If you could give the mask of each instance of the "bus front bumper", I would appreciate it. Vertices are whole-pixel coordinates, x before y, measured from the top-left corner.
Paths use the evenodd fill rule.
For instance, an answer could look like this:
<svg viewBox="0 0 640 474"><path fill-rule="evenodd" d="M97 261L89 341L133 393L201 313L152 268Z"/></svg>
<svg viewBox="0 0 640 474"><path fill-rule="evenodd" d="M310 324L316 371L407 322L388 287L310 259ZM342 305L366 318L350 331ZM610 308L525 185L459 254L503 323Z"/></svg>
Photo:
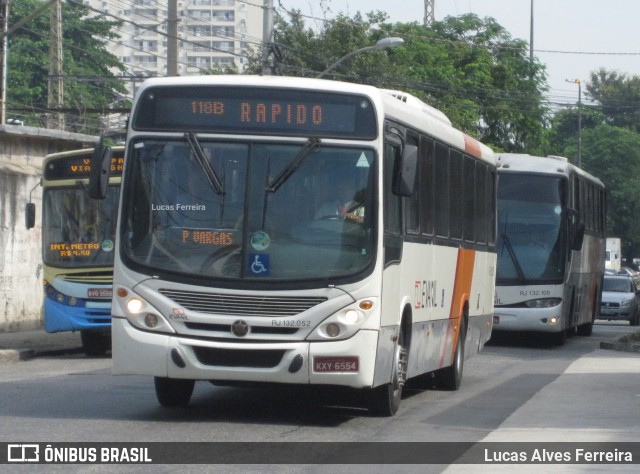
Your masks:
<svg viewBox="0 0 640 474"><path fill-rule="evenodd" d="M529 331L555 333L560 332L562 328L561 313L562 305L553 307L537 309L517 308L507 308L495 307L493 319L493 331Z"/></svg>
<svg viewBox="0 0 640 474"><path fill-rule="evenodd" d="M51 333L55 332L74 331L78 331L92 329L109 329L111 322L111 313L110 302L104 307L76 307L60 304L49 298L45 298L44 305L44 323L45 331Z"/></svg>
<svg viewBox="0 0 640 474"><path fill-rule="evenodd" d="M319 384L345 386L357 388L372 387L379 331L362 330L347 340L319 342L249 342L241 340L225 342L204 340L189 337L140 331L123 318L114 318L112 324L112 374L117 375L128 374L223 382L259 382L293 384Z"/></svg>

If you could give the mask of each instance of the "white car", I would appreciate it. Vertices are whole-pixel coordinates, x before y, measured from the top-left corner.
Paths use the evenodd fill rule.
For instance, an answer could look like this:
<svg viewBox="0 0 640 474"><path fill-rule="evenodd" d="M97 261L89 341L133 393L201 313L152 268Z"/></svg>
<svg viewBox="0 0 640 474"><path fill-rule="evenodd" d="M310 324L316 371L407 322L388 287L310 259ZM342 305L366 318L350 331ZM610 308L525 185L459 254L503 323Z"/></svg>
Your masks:
<svg viewBox="0 0 640 474"><path fill-rule="evenodd" d="M631 278L627 276L617 275L605 275L603 281L603 286L601 306L599 319L612 320L625 320L629 321L631 326L636 326L640 324L640 294Z"/></svg>

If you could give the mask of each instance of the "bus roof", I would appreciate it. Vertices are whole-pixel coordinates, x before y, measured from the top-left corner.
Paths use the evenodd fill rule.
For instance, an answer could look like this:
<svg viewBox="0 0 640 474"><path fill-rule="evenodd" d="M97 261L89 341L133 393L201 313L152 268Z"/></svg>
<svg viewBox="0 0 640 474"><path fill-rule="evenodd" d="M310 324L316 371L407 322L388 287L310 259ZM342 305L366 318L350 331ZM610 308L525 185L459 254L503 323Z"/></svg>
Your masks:
<svg viewBox="0 0 640 474"><path fill-rule="evenodd" d="M554 155L550 155L545 157L526 154L508 153L501 153L496 155L498 168L498 172L531 172L545 174L561 174L568 177L571 172L573 172L604 187L600 179L569 162L567 158Z"/></svg>
<svg viewBox="0 0 640 474"><path fill-rule="evenodd" d="M44 160L54 159L66 157L72 157L84 155L90 155L94 152L94 148L84 148L80 149L69 150L61 152L57 152L49 154L44 157ZM112 151L119 152L124 151L124 146L117 146L112 147Z"/></svg>
<svg viewBox="0 0 640 474"><path fill-rule="evenodd" d="M447 116L442 112L410 94L398 90L381 89L371 86L323 79L277 76L229 75L215 75L213 76L197 76L154 78L147 79L140 88L132 107L135 112L137 102L146 88L157 86L215 86L230 85L244 87L270 87L287 89L318 90L366 95L371 99L379 110L383 110L385 115L415 128L481 159L495 165L495 156L491 149L463 132L453 127Z"/></svg>

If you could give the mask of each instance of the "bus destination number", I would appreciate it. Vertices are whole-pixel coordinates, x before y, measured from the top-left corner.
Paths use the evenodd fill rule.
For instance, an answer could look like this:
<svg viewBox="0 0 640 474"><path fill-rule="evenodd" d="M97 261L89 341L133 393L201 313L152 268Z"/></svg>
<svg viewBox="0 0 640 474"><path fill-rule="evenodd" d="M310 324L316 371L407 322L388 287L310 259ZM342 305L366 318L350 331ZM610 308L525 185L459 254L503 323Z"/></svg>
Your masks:
<svg viewBox="0 0 640 474"><path fill-rule="evenodd" d="M323 357L314 357L313 364L313 368L314 372L358 372L359 368L359 359L355 356L333 357Z"/></svg>
<svg viewBox="0 0 640 474"><path fill-rule="evenodd" d="M246 123L285 124L307 126L319 126L323 125L324 119L323 106L319 105L312 105L284 103L262 103L252 104L248 102L240 102L239 109L234 112L239 115L239 122ZM193 101L191 110L194 115L201 115L224 116L228 113L224 101Z"/></svg>
<svg viewBox="0 0 640 474"><path fill-rule="evenodd" d="M224 246L230 246L234 244L234 236L232 232L225 232L206 230L194 230L182 229L182 243L193 243L201 245Z"/></svg>
<svg viewBox="0 0 640 474"><path fill-rule="evenodd" d="M57 253L61 257L89 257L95 252L100 250L101 246L100 244L95 242L91 243L75 242L77 243L53 243L49 245L50 252Z"/></svg>
<svg viewBox="0 0 640 474"><path fill-rule="evenodd" d="M79 176L88 177L91 171L91 158L83 158L82 161L76 161L74 162L70 160L66 176ZM121 176L124 166L124 157L113 157L111 160L110 172Z"/></svg>

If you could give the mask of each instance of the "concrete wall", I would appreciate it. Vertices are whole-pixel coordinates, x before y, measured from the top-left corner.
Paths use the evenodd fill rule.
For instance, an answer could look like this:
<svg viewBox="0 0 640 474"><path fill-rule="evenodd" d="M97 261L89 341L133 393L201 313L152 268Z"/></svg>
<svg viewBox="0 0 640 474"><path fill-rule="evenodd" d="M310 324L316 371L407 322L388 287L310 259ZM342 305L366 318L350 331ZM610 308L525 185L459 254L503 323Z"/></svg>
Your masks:
<svg viewBox="0 0 640 474"><path fill-rule="evenodd" d="M40 184L42 161L46 155L55 152L91 147L97 142L97 137L36 128L7 125L0 125L0 332L6 332L41 328L43 324L41 312L43 297L42 286L41 225L41 207L42 190ZM31 199L36 205L36 227L28 231L25 226L25 205L29 200L31 194Z"/></svg>

